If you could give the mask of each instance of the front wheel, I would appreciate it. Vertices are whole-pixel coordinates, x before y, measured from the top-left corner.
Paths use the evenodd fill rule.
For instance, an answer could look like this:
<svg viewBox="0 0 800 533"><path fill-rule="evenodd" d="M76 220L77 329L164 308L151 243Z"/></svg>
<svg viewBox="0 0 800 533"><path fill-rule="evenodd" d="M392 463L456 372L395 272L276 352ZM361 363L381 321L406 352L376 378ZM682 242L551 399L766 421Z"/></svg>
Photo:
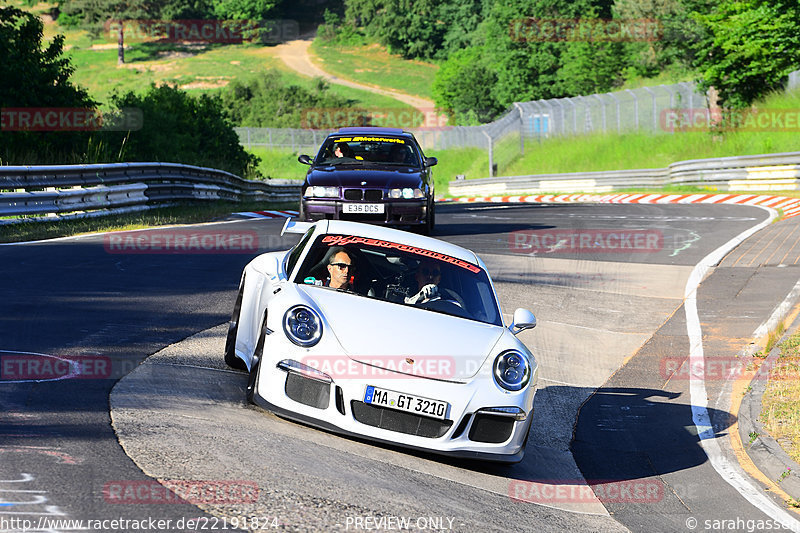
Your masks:
<svg viewBox="0 0 800 533"><path fill-rule="evenodd" d="M425 225L424 226L422 232L425 235L431 235L435 224L435 203L432 197L427 209Z"/></svg>
<svg viewBox="0 0 800 533"><path fill-rule="evenodd" d="M246 391L246 399L249 404L255 404L255 396L256 384L258 379L260 367L260 358L254 360L249 376Z"/></svg>

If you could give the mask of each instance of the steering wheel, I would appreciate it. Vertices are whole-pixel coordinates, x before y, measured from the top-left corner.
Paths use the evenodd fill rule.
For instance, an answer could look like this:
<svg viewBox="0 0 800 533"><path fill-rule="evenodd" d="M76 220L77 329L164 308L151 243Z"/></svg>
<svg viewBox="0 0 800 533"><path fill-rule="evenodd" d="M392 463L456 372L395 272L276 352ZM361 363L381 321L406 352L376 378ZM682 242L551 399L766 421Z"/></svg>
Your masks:
<svg viewBox="0 0 800 533"><path fill-rule="evenodd" d="M465 307L459 302L455 299L441 297L441 293L437 293L437 294L430 298L424 300L420 302L420 305L437 302L451 303L457 306L462 309Z"/></svg>

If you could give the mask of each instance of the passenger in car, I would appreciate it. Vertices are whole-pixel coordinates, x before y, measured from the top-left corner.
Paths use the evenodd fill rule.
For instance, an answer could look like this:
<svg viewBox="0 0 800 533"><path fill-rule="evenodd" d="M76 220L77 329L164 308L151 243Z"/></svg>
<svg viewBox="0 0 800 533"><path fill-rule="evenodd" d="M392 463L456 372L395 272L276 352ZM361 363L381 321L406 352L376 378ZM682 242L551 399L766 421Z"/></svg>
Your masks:
<svg viewBox="0 0 800 533"><path fill-rule="evenodd" d="M344 142L339 142L335 143L334 142L333 153L335 157L340 158L344 157L355 158L355 154L348 144Z"/></svg>
<svg viewBox="0 0 800 533"><path fill-rule="evenodd" d="M404 145L396 145L392 147L391 156L391 161L397 163L410 164L411 154L408 148Z"/></svg>
<svg viewBox="0 0 800 533"><path fill-rule="evenodd" d="M437 262L433 260L424 259L420 263L417 268L414 278L417 284L418 291L415 295L405 298L405 303L410 304L415 304L422 303L438 295L439 291L438 285L441 279L441 268Z"/></svg>

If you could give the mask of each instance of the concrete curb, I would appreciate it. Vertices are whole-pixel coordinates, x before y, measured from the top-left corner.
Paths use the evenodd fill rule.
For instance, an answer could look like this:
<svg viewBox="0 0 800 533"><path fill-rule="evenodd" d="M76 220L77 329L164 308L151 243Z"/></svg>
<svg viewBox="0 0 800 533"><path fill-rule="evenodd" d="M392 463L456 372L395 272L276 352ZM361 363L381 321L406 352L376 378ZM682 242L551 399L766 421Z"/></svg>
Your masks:
<svg viewBox="0 0 800 533"><path fill-rule="evenodd" d="M612 193L610 194L582 194L503 196L471 197L461 197L449 199L440 199L436 201L445 202L474 203L480 202L489 203L600 203L624 204L726 204L760 206L783 210L783 219L800 215L800 198L766 195L730 194L684 194L642 193L630 194Z"/></svg>
<svg viewBox="0 0 800 533"><path fill-rule="evenodd" d="M749 383L751 391L743 397L738 414L738 429L740 438L745 451L755 466L768 478L795 500L800 500L800 464L793 461L778 443L767 431L760 422L759 417L762 410L762 398L769 380L761 378L756 374ZM782 338L770 352L762 364L772 366L778 359L780 355L780 349L779 344L791 335L800 331L800 315L798 315ZM782 474L788 469L792 471L781 480ZM751 442L750 434L759 435Z"/></svg>

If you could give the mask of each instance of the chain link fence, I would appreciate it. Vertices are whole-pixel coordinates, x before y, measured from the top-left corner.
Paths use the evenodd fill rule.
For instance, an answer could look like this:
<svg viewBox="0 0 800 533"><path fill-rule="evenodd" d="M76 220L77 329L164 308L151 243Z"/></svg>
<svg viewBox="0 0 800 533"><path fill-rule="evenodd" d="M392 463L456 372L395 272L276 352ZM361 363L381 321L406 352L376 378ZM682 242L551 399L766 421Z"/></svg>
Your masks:
<svg viewBox="0 0 800 533"><path fill-rule="evenodd" d="M508 112L493 122L478 126L461 126L427 129L415 129L414 133L424 150L474 147L487 150L489 155L488 176L492 177L525 153L526 144L555 136L563 137L601 133L647 132L656 133L672 132L669 110L681 110L690 116L695 112L703 113L708 106L708 95L698 91L694 83L684 82L670 85L664 85L582 96L515 103ZM283 128L235 128L244 147L257 146L315 152L321 142L332 130L287 129ZM800 70L790 74L787 89L800 88Z"/></svg>

